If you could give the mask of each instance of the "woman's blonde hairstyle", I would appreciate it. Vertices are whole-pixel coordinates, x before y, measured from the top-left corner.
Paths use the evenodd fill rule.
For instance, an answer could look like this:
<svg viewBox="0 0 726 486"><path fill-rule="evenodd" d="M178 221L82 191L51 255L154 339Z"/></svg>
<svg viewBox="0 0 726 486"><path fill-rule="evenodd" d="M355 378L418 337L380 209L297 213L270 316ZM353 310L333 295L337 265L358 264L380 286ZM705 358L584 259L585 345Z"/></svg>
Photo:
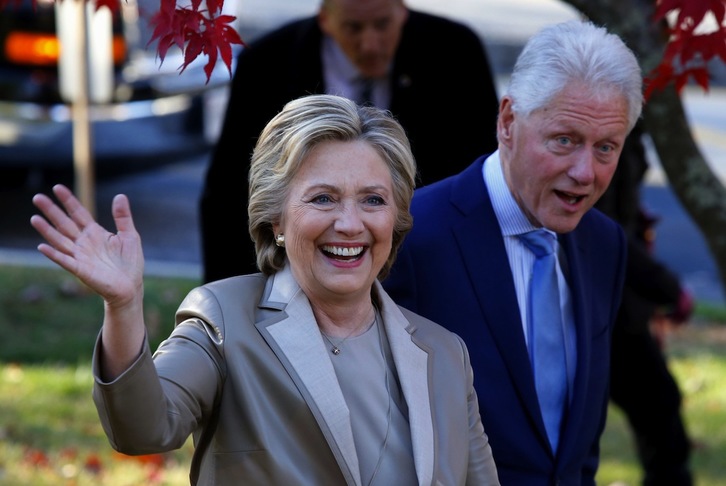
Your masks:
<svg viewBox="0 0 726 486"><path fill-rule="evenodd" d="M249 232L255 244L258 268L266 275L274 274L284 266L285 250L276 245L272 225L279 222L292 180L310 152L318 144L331 141L363 141L371 145L381 157L391 172L394 198L397 210L393 233L391 254L378 275L379 279L385 278L394 262L397 252L405 236L411 229L413 222L410 212L410 204L415 186L416 166L405 131L389 112L378 108L358 106L349 99L332 95L309 95L290 101L267 125L260 135L253 153L249 175Z"/></svg>

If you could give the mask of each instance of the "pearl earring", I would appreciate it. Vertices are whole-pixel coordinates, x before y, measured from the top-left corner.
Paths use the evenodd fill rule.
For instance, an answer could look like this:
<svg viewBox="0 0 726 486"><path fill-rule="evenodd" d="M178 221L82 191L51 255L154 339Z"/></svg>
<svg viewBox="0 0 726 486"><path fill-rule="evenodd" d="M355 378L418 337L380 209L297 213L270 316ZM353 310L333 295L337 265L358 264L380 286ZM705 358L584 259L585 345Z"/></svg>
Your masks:
<svg viewBox="0 0 726 486"><path fill-rule="evenodd" d="M275 242L278 247L285 247L285 238L284 234L277 234L275 238Z"/></svg>

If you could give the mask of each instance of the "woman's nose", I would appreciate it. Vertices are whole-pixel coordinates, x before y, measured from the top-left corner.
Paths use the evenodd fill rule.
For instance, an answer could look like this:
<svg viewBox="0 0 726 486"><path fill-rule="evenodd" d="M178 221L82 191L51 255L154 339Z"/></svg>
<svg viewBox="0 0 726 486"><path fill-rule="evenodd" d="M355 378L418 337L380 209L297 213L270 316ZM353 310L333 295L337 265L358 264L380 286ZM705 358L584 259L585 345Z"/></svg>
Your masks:
<svg viewBox="0 0 726 486"><path fill-rule="evenodd" d="M342 232L348 234L355 234L363 231L364 227L363 220L360 213L360 209L354 204L346 204L340 210L334 225L336 231Z"/></svg>

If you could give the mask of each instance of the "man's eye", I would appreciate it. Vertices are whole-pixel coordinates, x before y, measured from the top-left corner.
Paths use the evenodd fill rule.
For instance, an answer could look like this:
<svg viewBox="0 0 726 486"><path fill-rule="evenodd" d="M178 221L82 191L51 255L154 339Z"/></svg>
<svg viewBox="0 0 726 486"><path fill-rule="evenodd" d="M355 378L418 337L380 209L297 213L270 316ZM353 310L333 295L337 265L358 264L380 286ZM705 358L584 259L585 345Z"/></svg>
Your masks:
<svg viewBox="0 0 726 486"><path fill-rule="evenodd" d="M392 24L392 20L387 18L388 19L385 19L379 20L374 23L374 27L376 31L383 32L390 28Z"/></svg>
<svg viewBox="0 0 726 486"><path fill-rule="evenodd" d="M571 139L568 137L566 137L562 136L564 137L559 137L556 139L558 143L559 144L565 146L570 144L571 143Z"/></svg>

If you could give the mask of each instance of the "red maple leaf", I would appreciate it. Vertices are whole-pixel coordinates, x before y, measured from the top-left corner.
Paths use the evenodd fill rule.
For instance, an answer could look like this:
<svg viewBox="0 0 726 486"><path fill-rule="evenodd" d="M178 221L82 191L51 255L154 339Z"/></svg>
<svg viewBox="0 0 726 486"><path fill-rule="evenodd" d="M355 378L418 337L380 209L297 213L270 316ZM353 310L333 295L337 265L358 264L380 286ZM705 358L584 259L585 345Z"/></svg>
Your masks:
<svg viewBox="0 0 726 486"><path fill-rule="evenodd" d="M691 77L704 89L708 88L709 80L706 62L716 57L726 61L726 0L655 0L654 22L672 21L667 49L658 66L646 75L646 100L655 89L660 89L673 81L679 91ZM231 76L232 46L245 44L230 24L236 17L221 14L225 0L206 0L206 10L200 10L202 0L192 0L189 7L178 7L175 0L160 0L160 9L153 17L154 32L149 43L158 40L157 53L162 63L170 47L176 46L183 51L184 59L180 73L200 55L207 55L208 61L204 68L208 83L217 60L220 56ZM716 31L705 34L696 32L697 27L710 15L715 19ZM118 0L97 0L97 9L105 6L114 11L119 10ZM23 0L0 0L0 9L20 5Z"/></svg>
<svg viewBox="0 0 726 486"><path fill-rule="evenodd" d="M176 46L184 53L184 60L180 68L180 74L200 55L206 55L208 60L204 68L208 83L219 56L232 76L232 45L245 45L239 35L230 24L237 18L229 15L222 15L225 0L206 0L206 9L201 9L202 0L191 0L191 5L186 7L178 7L175 0L160 0L160 10L152 16L151 24L155 27L148 45L158 40L157 53L162 64L170 47ZM106 6L113 12L120 10L120 0L96 0L96 10ZM23 0L0 0L0 10L7 7L20 5ZM37 0L33 0L34 8Z"/></svg>
<svg viewBox="0 0 726 486"><path fill-rule="evenodd" d="M708 62L716 57L726 61L726 28L723 24L726 10L723 0L658 0L654 17L656 23L675 16L667 32L669 38L665 52L658 66L647 75L645 81L645 96L647 100L654 90L661 89L673 81L678 92L692 79L707 92L709 84ZM713 16L715 30L706 32L697 29L709 15Z"/></svg>
<svg viewBox="0 0 726 486"><path fill-rule="evenodd" d="M162 64L169 48L175 46L182 50L185 60L180 68L181 73L200 55L206 55L208 60L204 67L208 83L219 55L232 76L232 44L244 45L242 39L230 24L237 18L229 15L222 15L223 0L217 0L213 1L209 10L200 8L201 0L194 0L190 6L184 7L179 7L171 0L162 0L159 12L155 14L151 21L154 26L154 31L149 42L158 41L157 51Z"/></svg>

